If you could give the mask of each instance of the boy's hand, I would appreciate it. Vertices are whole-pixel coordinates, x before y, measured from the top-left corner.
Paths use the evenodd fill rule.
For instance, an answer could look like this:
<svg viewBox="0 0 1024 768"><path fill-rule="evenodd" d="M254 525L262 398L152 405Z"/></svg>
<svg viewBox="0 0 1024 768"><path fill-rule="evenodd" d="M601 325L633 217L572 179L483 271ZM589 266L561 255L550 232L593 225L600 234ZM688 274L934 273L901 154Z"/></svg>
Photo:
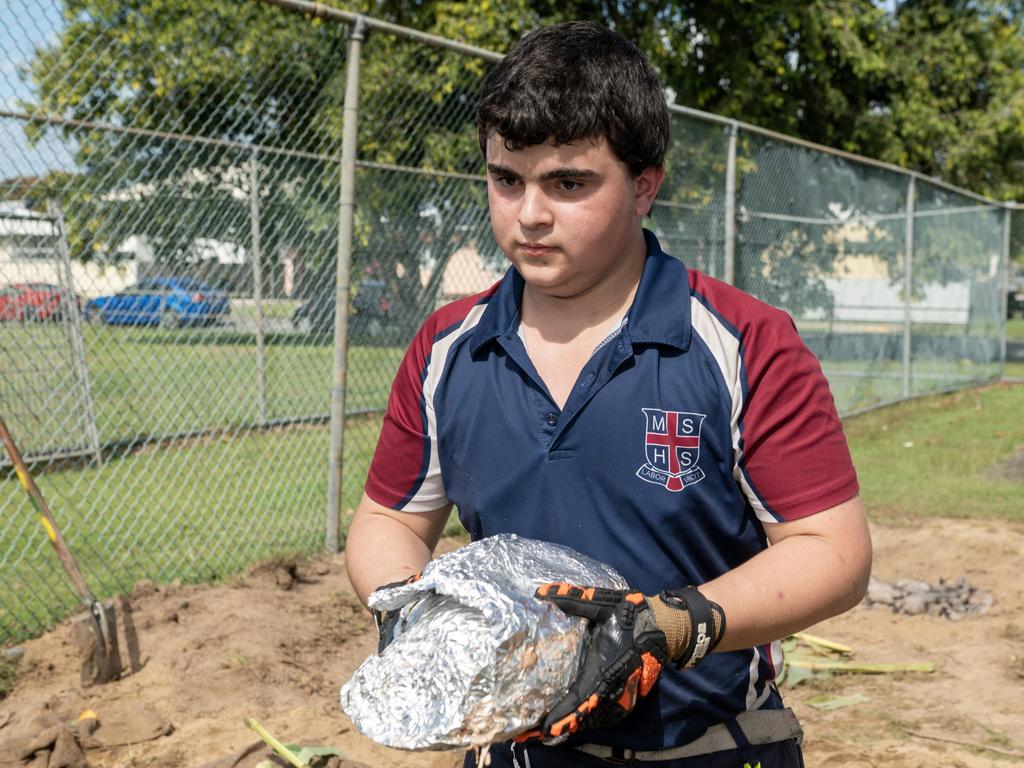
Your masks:
<svg viewBox="0 0 1024 768"><path fill-rule="evenodd" d="M720 606L707 600L695 587L666 591L657 596L645 596L640 592L581 586L557 582L543 585L536 590L536 596L553 602L568 615L584 617L591 622L591 641L581 669L566 696L552 708L538 729L524 733L517 740L553 739L583 730L610 725L622 719L632 711L639 697L647 695L656 683L664 664L674 660L680 668L692 666L700 661L717 645L725 631L725 616Z"/></svg>
<svg viewBox="0 0 1024 768"><path fill-rule="evenodd" d="M374 609L370 609L378 632L378 656L393 641L395 632L400 616L400 610L381 611ZM417 573L404 580L392 582L378 587L374 592L412 583L418 580L421 574Z"/></svg>
<svg viewBox="0 0 1024 768"><path fill-rule="evenodd" d="M569 616L583 616L593 624L591 641L581 669L565 697L553 707L538 729L521 734L517 741L549 740L587 729L609 725L622 719L633 710L639 697L647 694L653 687L668 657L665 634L658 626L645 596L639 592L579 586L555 582L537 588L536 596L553 602Z"/></svg>

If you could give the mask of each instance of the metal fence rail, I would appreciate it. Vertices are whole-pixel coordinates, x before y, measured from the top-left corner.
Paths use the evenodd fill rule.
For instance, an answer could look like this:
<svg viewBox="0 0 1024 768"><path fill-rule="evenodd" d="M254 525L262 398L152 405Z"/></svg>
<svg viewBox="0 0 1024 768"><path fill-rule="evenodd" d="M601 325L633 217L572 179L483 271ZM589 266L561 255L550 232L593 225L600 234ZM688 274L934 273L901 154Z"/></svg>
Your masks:
<svg viewBox="0 0 1024 768"><path fill-rule="evenodd" d="M490 234L483 171L473 119L478 83L499 55L298 0L204 3L187 17L143 19L111 9L109 18L65 17L57 0L28 0L0 35L0 270L0 407L96 593L117 593L141 578L199 580L221 577L272 554L337 547L359 495L394 371L413 332L436 305L486 289L506 268ZM841 412L999 377L1003 366L1010 208L916 174L674 105L666 181L649 222L670 253L789 312L828 373ZM0 457L0 644L37 633L72 611L75 603L4 457Z"/></svg>

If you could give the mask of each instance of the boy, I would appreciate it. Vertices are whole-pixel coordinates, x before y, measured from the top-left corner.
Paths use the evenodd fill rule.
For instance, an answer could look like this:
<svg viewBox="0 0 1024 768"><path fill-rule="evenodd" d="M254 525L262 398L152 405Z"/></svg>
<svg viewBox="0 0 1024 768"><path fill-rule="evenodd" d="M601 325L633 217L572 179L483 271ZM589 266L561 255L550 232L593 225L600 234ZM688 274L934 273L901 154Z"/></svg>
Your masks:
<svg viewBox="0 0 1024 768"><path fill-rule="evenodd" d="M486 80L477 117L494 235L512 265L502 281L481 295L446 306L430 317L412 343L395 379L374 462L347 540L348 575L362 600L382 585L407 579L428 563L453 503L474 539L504 531L564 544L615 567L633 588L622 592L565 584L542 586L537 595L591 621L591 647L570 693L521 743L491 750L492 765L573 766L652 762L664 768L728 765L801 766L799 726L771 682L782 665L778 639L856 605L865 591L872 550L852 463L826 381L788 316L663 254L655 237L641 227L662 182L669 116L657 78L643 55L623 37L592 23L572 22L538 30L519 41Z"/></svg>

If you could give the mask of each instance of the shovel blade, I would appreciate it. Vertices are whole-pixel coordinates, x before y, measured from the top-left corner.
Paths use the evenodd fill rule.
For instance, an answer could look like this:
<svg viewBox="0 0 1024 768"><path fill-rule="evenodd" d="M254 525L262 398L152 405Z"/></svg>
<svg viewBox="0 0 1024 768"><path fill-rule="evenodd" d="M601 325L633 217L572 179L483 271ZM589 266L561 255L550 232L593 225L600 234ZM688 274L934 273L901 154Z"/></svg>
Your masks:
<svg viewBox="0 0 1024 768"><path fill-rule="evenodd" d="M81 666L81 686L87 687L108 682L116 679L122 674L122 665L117 634L117 624L115 606L110 602L97 603L98 618L91 613L82 614L73 618L71 623L72 639L77 649Z"/></svg>

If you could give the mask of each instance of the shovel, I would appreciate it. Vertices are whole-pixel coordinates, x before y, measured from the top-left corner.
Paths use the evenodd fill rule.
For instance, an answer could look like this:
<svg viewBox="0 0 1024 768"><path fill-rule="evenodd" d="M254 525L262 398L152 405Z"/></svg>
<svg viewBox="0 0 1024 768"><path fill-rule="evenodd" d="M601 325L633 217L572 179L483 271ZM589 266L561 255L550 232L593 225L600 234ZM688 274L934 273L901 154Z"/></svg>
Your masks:
<svg viewBox="0 0 1024 768"><path fill-rule="evenodd" d="M87 614L75 617L72 621L72 634L82 659L81 682L83 686L104 683L115 679L123 672L118 645L116 613L112 603L99 603L91 593L78 566L69 549L42 495L31 476L2 418L0 418L0 438L14 466L17 475L40 517L40 521L57 555L77 594L88 610Z"/></svg>

